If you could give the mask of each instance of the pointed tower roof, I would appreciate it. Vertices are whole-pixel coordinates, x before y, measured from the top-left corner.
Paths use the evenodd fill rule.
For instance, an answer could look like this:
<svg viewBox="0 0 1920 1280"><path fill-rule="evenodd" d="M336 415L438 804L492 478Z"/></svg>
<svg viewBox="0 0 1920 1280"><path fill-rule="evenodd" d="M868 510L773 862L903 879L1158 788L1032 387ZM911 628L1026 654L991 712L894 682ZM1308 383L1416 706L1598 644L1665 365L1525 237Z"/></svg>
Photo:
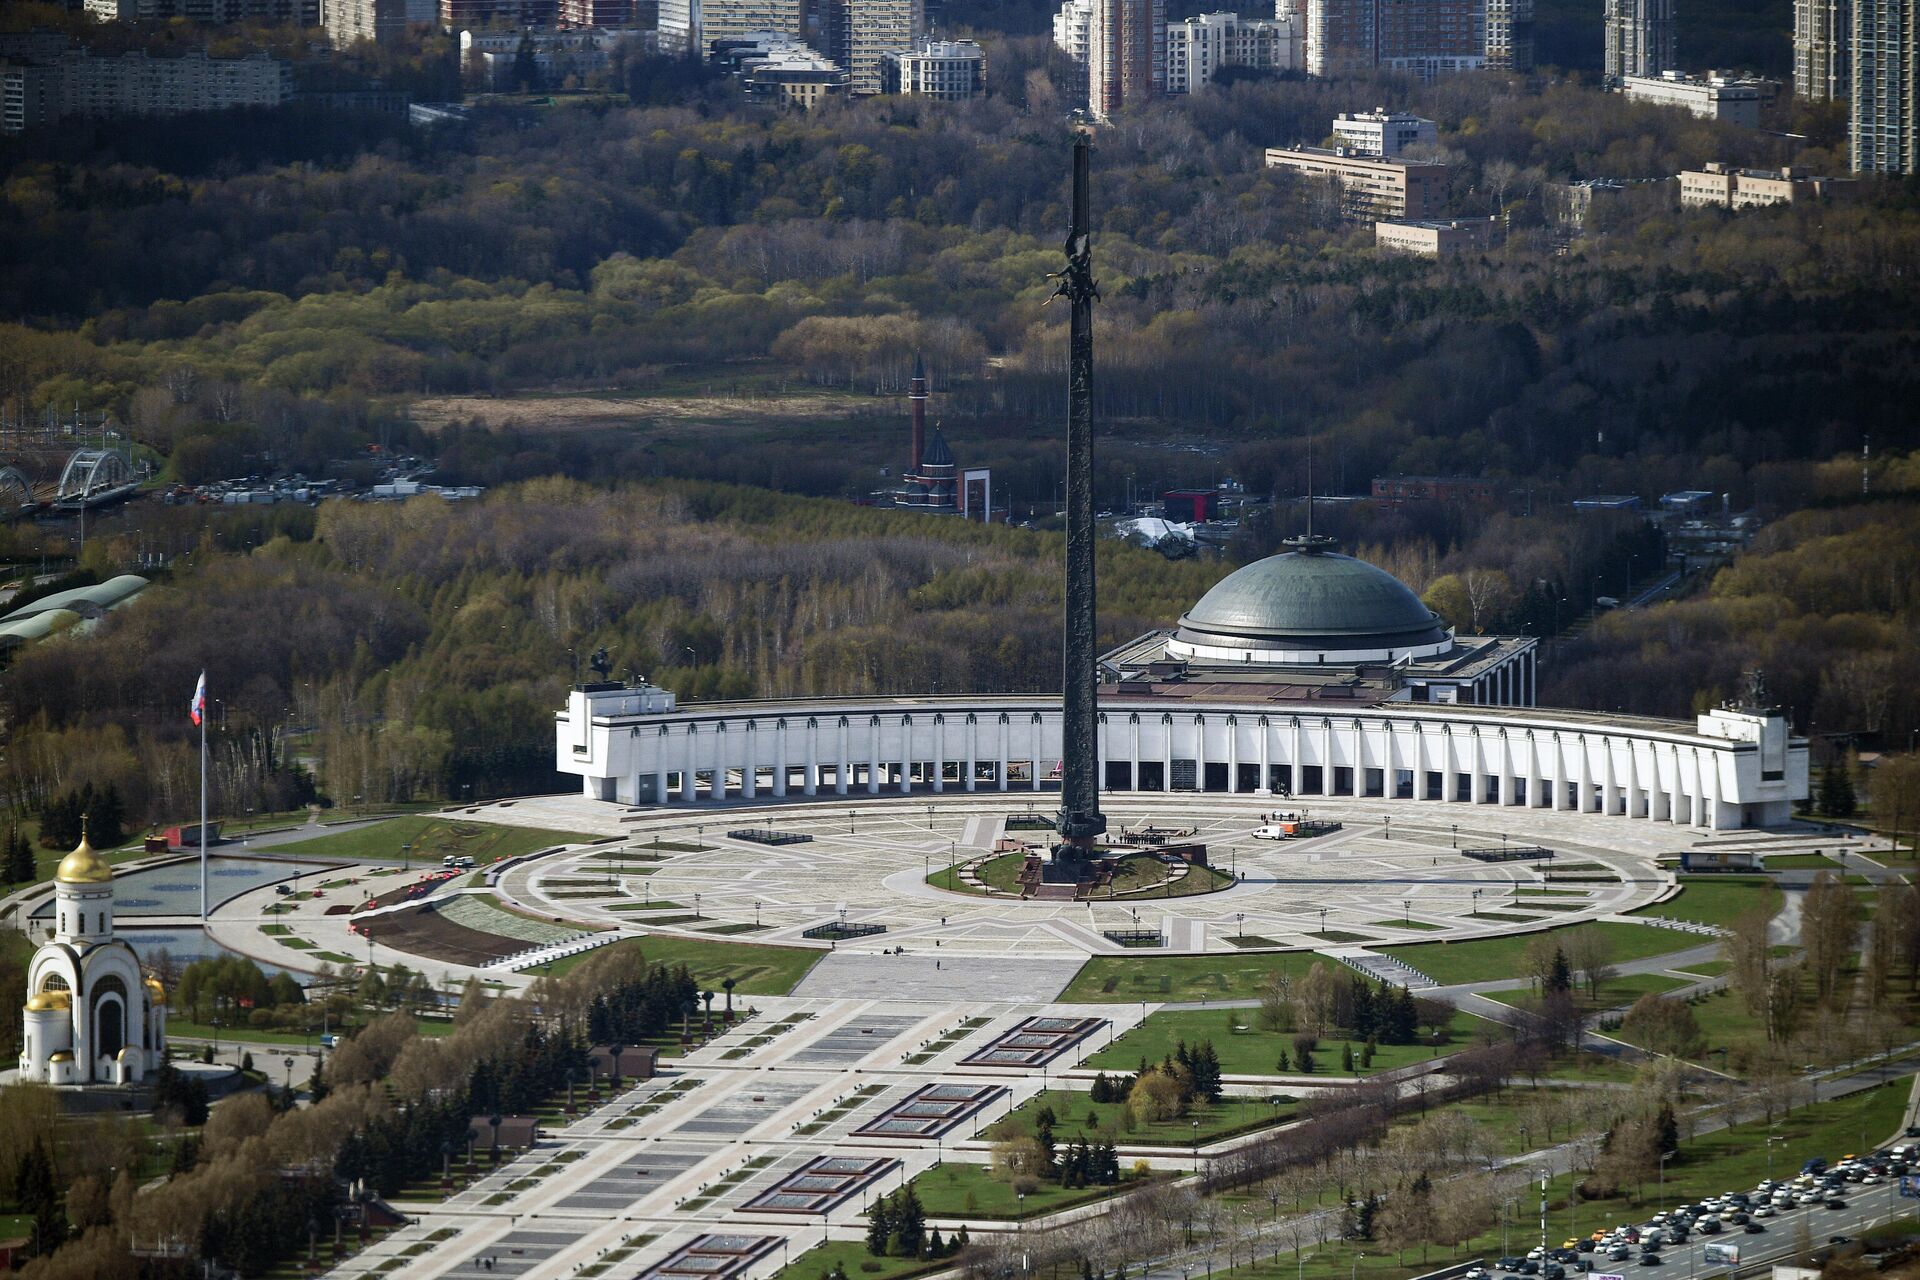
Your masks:
<svg viewBox="0 0 1920 1280"><path fill-rule="evenodd" d="M918 380L924 380L925 376L924 366L921 354L916 350L911 378Z"/></svg>
<svg viewBox="0 0 1920 1280"><path fill-rule="evenodd" d="M933 433L932 441L922 460L923 467L932 467L936 466L953 467L955 463L954 457L940 429L936 426Z"/></svg>

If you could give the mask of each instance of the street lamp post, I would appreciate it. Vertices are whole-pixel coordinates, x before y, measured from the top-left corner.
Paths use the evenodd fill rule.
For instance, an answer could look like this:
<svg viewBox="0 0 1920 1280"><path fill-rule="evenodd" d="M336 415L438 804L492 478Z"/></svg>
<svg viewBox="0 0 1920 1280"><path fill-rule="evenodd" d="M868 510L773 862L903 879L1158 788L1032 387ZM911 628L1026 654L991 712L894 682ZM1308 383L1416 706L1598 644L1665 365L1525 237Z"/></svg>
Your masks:
<svg viewBox="0 0 1920 1280"><path fill-rule="evenodd" d="M1193 1159L1194 1163L1194 1171L1197 1176L1200 1170L1200 1165L1198 1153L1198 1132L1199 1122L1196 1117L1191 1122Z"/></svg>
<svg viewBox="0 0 1920 1280"><path fill-rule="evenodd" d="M287 1073L287 1082L286 1087L290 1098L292 1094L291 1074L295 1061L294 1056L288 1055L283 1060Z"/></svg>

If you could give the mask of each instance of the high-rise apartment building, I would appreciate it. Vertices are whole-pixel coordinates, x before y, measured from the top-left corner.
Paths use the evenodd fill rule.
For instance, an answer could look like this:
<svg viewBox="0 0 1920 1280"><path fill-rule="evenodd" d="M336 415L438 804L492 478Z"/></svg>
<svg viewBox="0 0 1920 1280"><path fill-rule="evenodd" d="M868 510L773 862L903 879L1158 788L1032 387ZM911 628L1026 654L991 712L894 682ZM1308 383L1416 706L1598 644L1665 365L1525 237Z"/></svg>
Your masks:
<svg viewBox="0 0 1920 1280"><path fill-rule="evenodd" d="M247 22L278 23L317 26L321 23L320 0L85 0L85 12L99 21L164 21L178 18L204 24L225 25Z"/></svg>
<svg viewBox="0 0 1920 1280"><path fill-rule="evenodd" d="M659 53L671 56L703 55L705 45L701 38L701 24L702 12L701 0L658 0L656 27Z"/></svg>
<svg viewBox="0 0 1920 1280"><path fill-rule="evenodd" d="M1089 36L1089 110L1095 119L1106 120L1122 109L1164 94L1166 90L1167 37L1165 0L1094 0Z"/></svg>
<svg viewBox="0 0 1920 1280"><path fill-rule="evenodd" d="M1916 15L1913 0L1854 0L1851 26L1852 64L1850 114L1851 167L1856 171L1910 174L1920 165L1920 113L1916 113L1916 84L1920 82L1920 47L1916 41Z"/></svg>
<svg viewBox="0 0 1920 1280"><path fill-rule="evenodd" d="M1361 73L1370 70L1377 64L1379 53L1379 22L1380 0L1307 0L1305 47L1307 72L1315 77Z"/></svg>
<svg viewBox="0 0 1920 1280"><path fill-rule="evenodd" d="M113 57L95 57L85 48L72 48L52 59L0 64L0 133L15 134L67 118L130 115L170 115L248 106L280 106L292 97L291 65L258 52L243 58L209 58L202 50L171 58L155 58L140 50Z"/></svg>
<svg viewBox="0 0 1920 1280"><path fill-rule="evenodd" d="M439 23L449 32L495 25L527 27L549 27L555 25L557 17L557 0L439 0Z"/></svg>
<svg viewBox="0 0 1920 1280"><path fill-rule="evenodd" d="M1850 90L1852 0L1794 0L1793 63L1793 83L1796 96L1809 100L1846 99Z"/></svg>
<svg viewBox="0 0 1920 1280"><path fill-rule="evenodd" d="M1531 63L1532 0L1306 0L1305 66L1310 75L1327 76L1362 73L1380 67L1430 80L1439 75L1478 70L1490 65L1523 67Z"/></svg>
<svg viewBox="0 0 1920 1280"><path fill-rule="evenodd" d="M826 55L849 73L848 89L854 95L881 94L884 86L884 57L890 52L908 49L926 32L925 0L825 0L818 6ZM740 0L710 0L709 15L714 3L736 3ZM804 21L804 5L799 10Z"/></svg>
<svg viewBox="0 0 1920 1280"><path fill-rule="evenodd" d="M1491 69L1530 70L1534 61L1534 0L1486 0L1484 13L1485 35L1484 57L1486 66Z"/></svg>
<svg viewBox="0 0 1920 1280"><path fill-rule="evenodd" d="M399 38L411 24L434 24L438 13L437 0L321 0L321 21L333 45L343 48L361 39L384 42Z"/></svg>
<svg viewBox="0 0 1920 1280"><path fill-rule="evenodd" d="M1677 66L1675 39L1674 0L1605 0L1605 76L1616 82L1628 76L1655 77Z"/></svg>
<svg viewBox="0 0 1920 1280"><path fill-rule="evenodd" d="M773 33L804 41L806 37L806 0L698 0L698 35L696 48L703 56L718 40L735 40L758 34ZM662 3L663 22L666 6Z"/></svg>
<svg viewBox="0 0 1920 1280"><path fill-rule="evenodd" d="M1084 66L1088 60L1094 0L1066 0L1053 19L1054 44L1078 63Z"/></svg>
<svg viewBox="0 0 1920 1280"><path fill-rule="evenodd" d="M1170 95L1192 93L1203 89L1223 67L1231 66L1290 71L1302 68L1301 49L1303 34L1291 16L1273 19L1248 19L1229 11L1197 16L1168 25L1166 91Z"/></svg>

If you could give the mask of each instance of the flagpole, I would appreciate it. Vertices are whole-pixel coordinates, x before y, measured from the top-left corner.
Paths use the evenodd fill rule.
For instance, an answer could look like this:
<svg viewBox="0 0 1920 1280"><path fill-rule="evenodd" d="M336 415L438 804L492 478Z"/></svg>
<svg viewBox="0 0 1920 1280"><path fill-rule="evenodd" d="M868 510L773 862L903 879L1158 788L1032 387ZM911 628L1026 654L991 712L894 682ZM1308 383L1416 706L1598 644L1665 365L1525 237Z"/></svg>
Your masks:
<svg viewBox="0 0 1920 1280"><path fill-rule="evenodd" d="M207 749L206 742L206 715L203 708L199 714L200 744L200 813L199 836L200 860L200 912L203 924L208 920L207 854L207 797L206 774Z"/></svg>

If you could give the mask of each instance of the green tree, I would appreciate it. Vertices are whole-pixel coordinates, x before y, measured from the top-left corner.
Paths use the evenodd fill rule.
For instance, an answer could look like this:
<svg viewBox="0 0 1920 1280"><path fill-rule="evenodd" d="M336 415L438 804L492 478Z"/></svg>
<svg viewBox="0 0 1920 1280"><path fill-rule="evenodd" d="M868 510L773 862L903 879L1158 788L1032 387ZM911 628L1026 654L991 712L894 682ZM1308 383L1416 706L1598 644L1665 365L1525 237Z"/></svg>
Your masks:
<svg viewBox="0 0 1920 1280"><path fill-rule="evenodd" d="M1857 812L1857 799L1850 771L1844 760L1837 754L1823 769L1817 791L1816 807L1825 816L1836 818L1850 818Z"/></svg>

